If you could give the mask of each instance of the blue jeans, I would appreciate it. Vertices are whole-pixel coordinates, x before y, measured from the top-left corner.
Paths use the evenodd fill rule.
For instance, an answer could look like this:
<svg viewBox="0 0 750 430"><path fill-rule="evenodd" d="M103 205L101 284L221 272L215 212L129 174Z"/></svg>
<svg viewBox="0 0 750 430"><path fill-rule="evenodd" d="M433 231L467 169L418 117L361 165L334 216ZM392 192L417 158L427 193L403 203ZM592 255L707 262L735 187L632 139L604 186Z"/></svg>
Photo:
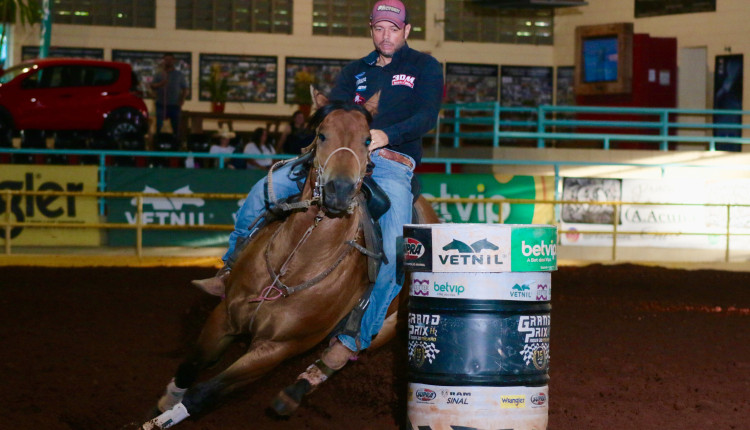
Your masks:
<svg viewBox="0 0 750 430"><path fill-rule="evenodd" d="M163 122L165 118L169 120L173 131L173 135L178 136L179 132L179 127L181 108L179 105L166 105L166 110L164 105L156 104L156 132L160 133L163 126Z"/></svg>
<svg viewBox="0 0 750 430"><path fill-rule="evenodd" d="M411 181L413 174L412 170L403 164L380 157L376 149L371 155L371 159L375 165L372 177L388 196L391 202L391 207L380 219L384 250L388 263L382 264L370 298L370 303L362 319L359 350L368 347L373 336L377 334L382 327L387 309L391 302L400 293L401 285L396 278L396 267L397 255L401 248L403 225L411 222L412 207ZM253 186L237 215L234 231L230 234L228 250L223 259L226 261L233 252L238 238L242 236L247 237L252 233L248 228L253 221L265 211L267 203L267 177ZM293 178L295 173L289 163L273 172L273 187L277 200L300 192ZM355 340L349 336L341 335L340 339L345 346L354 351L358 349Z"/></svg>

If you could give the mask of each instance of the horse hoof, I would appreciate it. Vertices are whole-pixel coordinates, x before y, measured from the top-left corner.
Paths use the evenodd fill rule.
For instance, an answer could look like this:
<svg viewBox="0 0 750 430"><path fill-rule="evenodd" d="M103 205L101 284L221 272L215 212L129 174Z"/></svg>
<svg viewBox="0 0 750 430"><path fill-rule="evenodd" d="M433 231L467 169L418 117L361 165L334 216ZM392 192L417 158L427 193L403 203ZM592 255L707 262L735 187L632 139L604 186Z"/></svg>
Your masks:
<svg viewBox="0 0 750 430"><path fill-rule="evenodd" d="M311 391L312 385L305 379L299 379L293 384L287 387L279 393L273 401L271 407L279 416L288 416L294 413L299 406L304 395Z"/></svg>

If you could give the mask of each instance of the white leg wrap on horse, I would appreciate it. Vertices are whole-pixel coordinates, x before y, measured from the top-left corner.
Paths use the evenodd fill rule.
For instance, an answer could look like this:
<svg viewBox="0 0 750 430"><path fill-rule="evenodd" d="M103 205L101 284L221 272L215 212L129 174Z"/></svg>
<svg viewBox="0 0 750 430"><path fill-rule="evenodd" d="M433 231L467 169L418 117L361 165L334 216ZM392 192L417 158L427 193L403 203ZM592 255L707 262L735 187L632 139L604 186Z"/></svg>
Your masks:
<svg viewBox="0 0 750 430"><path fill-rule="evenodd" d="M171 409L163 413L157 417L145 423L141 428L141 430L163 429L168 428L180 422L189 417L188 411L182 403L179 403Z"/></svg>
<svg viewBox="0 0 750 430"><path fill-rule="evenodd" d="M159 411L164 412L172 408L181 402L187 389L185 388L180 388L176 386L173 378L167 386L165 394L159 399L158 403L158 407Z"/></svg>

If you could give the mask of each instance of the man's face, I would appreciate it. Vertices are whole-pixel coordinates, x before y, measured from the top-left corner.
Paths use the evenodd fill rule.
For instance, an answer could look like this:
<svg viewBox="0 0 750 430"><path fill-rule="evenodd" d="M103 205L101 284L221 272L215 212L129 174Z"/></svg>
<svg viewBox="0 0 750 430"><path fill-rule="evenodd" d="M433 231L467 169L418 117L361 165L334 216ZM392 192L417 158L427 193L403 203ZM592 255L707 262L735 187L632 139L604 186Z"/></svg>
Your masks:
<svg viewBox="0 0 750 430"><path fill-rule="evenodd" d="M406 24L401 30L394 24L388 21L381 21L371 25L371 33L375 48L383 57L392 57L395 52L405 45L411 28L411 24Z"/></svg>
<svg viewBox="0 0 750 430"><path fill-rule="evenodd" d="M163 57L164 67L168 69L169 69L173 67L175 63L175 59L174 56L168 55L167 55Z"/></svg>

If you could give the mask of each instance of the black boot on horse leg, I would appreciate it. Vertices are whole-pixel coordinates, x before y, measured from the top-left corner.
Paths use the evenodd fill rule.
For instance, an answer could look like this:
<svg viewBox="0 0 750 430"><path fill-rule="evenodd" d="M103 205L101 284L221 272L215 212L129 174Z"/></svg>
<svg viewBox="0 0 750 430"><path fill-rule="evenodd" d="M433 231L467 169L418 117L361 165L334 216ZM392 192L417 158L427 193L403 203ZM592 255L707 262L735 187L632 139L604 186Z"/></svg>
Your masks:
<svg viewBox="0 0 750 430"><path fill-rule="evenodd" d="M301 374L298 377L294 384L288 386L277 394L271 405L272 409L279 415L284 416L289 416L298 408L304 396L311 393L336 372L345 366L347 362L356 358L357 354L350 350L339 341L335 340L323 353L320 359L310 366Z"/></svg>

